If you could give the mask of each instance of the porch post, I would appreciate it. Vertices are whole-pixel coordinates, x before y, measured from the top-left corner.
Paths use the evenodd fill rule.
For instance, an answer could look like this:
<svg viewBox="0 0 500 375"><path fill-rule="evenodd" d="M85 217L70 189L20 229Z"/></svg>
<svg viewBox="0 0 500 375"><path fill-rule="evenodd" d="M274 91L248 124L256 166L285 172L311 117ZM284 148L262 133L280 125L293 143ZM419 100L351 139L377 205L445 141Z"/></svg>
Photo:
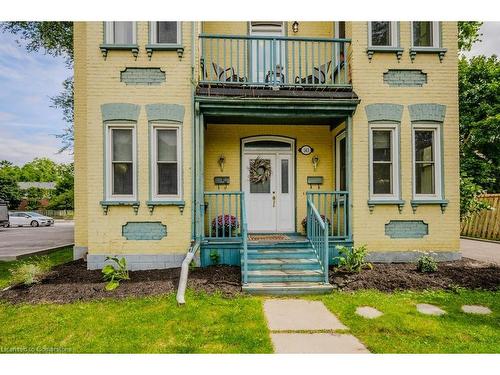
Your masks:
<svg viewBox="0 0 500 375"><path fill-rule="evenodd" d="M352 241L352 218L353 186L352 180L353 172L352 174L353 168L353 134L352 117L350 114L347 118L346 134L347 140L346 144L347 148L346 173L346 182L348 194L347 217L347 231L348 239Z"/></svg>
<svg viewBox="0 0 500 375"><path fill-rule="evenodd" d="M194 141L194 163L193 176L192 180L194 185L194 194L193 198L194 210L194 234L196 240L200 240L202 236L201 217L201 207L203 200L203 195L202 186L200 186L200 181L199 177L201 172L200 164L201 158L201 150L200 127L200 113L199 104L197 101L195 104L194 129L193 133Z"/></svg>

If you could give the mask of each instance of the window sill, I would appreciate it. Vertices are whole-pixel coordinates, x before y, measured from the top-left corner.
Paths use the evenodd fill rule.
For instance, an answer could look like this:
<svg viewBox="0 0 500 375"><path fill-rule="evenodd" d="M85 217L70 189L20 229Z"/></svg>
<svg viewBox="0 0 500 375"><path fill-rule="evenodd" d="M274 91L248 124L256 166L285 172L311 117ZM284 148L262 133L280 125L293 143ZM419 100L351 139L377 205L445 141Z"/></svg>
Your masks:
<svg viewBox="0 0 500 375"><path fill-rule="evenodd" d="M177 206L179 209L182 216L184 209L185 205L185 201L183 200L150 200L146 202L146 204L150 213L150 215L153 213L155 206Z"/></svg>
<svg viewBox="0 0 500 375"><path fill-rule="evenodd" d="M447 200L436 199L436 200L425 199L421 199L414 200L416 199L412 200L411 201L411 205L414 213L416 213L417 207L420 205L440 205L441 209L441 212L444 213L448 204L449 201Z"/></svg>
<svg viewBox="0 0 500 375"><path fill-rule="evenodd" d="M400 61L403 54L404 49L400 47L395 47L369 46L366 51L368 57L370 61L371 62L374 52L381 53L395 53L398 60L399 61Z"/></svg>
<svg viewBox="0 0 500 375"><path fill-rule="evenodd" d="M438 54L440 62L442 62L447 51L447 49L445 48L429 47L411 47L409 51L411 60L412 62L415 60L417 53Z"/></svg>
<svg viewBox="0 0 500 375"><path fill-rule="evenodd" d="M147 45L146 46L146 51L149 59L151 60L152 55L154 50L155 51L176 51L179 58L180 59L182 59L184 51L184 47L182 45L178 44L149 44Z"/></svg>
<svg viewBox="0 0 500 375"><path fill-rule="evenodd" d="M101 205L103 209L104 215L107 215L110 206L132 206L135 214L136 215L138 214L138 210L140 205L140 201L121 201L119 200L115 201L111 201L107 200L109 201L101 201L100 204Z"/></svg>
<svg viewBox="0 0 500 375"><path fill-rule="evenodd" d="M139 50L139 46L136 44L102 44L99 46L104 59L106 60L108 52L111 50L130 50L132 53L135 59L137 59L138 54Z"/></svg>
<svg viewBox="0 0 500 375"><path fill-rule="evenodd" d="M398 207L399 213L401 213L405 202L404 200L383 200L371 199L367 201L370 212L371 213L372 213L376 205L397 205Z"/></svg>

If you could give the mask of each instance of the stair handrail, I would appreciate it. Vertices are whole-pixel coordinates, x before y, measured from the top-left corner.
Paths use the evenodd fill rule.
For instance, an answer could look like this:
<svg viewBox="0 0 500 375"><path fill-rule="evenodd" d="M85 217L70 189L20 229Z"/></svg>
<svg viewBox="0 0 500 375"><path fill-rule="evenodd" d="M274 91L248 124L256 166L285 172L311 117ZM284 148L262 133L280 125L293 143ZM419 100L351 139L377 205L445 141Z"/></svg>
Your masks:
<svg viewBox="0 0 500 375"><path fill-rule="evenodd" d="M307 199L307 237L311 242L313 248L323 269L324 275L324 283L329 284L328 276L329 259L329 243L328 226L327 221L322 219L310 196ZM316 230L316 222L319 226L318 230Z"/></svg>

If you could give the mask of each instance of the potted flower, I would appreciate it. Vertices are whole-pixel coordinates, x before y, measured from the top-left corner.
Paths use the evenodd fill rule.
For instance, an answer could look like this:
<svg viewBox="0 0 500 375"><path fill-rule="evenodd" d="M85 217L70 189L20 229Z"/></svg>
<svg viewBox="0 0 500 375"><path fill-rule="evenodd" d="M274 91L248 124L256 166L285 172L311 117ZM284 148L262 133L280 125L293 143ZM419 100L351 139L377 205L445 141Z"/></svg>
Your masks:
<svg viewBox="0 0 500 375"><path fill-rule="evenodd" d="M238 220L235 216L231 215L220 215L213 219L211 224L212 236L221 237L226 237L235 236L235 231L239 228L239 224Z"/></svg>

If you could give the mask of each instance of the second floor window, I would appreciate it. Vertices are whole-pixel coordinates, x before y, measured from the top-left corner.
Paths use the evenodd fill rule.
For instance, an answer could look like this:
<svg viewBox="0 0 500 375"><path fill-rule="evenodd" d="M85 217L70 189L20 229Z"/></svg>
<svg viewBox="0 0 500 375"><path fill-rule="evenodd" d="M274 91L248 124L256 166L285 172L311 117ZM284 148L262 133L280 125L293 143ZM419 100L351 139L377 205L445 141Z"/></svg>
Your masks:
<svg viewBox="0 0 500 375"><path fill-rule="evenodd" d="M174 44L176 45L181 44L180 37L180 22L163 21L159 22L150 22L150 34L151 40L149 41L153 44Z"/></svg>
<svg viewBox="0 0 500 375"><path fill-rule="evenodd" d="M105 33L106 37L105 43L109 44L124 45L129 45L136 44L136 37L135 22L130 22L126 21L124 22L121 21L117 22L105 22Z"/></svg>
<svg viewBox="0 0 500 375"><path fill-rule="evenodd" d="M439 47L439 22L417 21L412 23L412 45L415 47Z"/></svg>
<svg viewBox="0 0 500 375"><path fill-rule="evenodd" d="M369 45L372 47L397 47L397 23L389 21L375 21L373 22L369 22Z"/></svg>

